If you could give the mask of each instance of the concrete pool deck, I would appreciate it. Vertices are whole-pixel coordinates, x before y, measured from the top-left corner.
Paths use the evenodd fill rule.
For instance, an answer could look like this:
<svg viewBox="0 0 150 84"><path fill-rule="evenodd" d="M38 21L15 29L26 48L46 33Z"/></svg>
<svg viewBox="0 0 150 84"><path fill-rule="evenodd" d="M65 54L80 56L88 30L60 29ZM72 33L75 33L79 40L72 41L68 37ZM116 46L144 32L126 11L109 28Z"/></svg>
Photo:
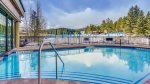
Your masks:
<svg viewBox="0 0 150 84"><path fill-rule="evenodd" d="M0 84L38 84L38 80L36 79L17 79L19 80L15 79L17 80L8 80L4 81L6 80L2 81L4 80L0 81ZM42 79L41 82L41 84L87 84L89 83L79 82L68 81L58 80L54 80Z"/></svg>
<svg viewBox="0 0 150 84"><path fill-rule="evenodd" d="M150 79L146 81L145 80L144 84L150 84Z"/></svg>

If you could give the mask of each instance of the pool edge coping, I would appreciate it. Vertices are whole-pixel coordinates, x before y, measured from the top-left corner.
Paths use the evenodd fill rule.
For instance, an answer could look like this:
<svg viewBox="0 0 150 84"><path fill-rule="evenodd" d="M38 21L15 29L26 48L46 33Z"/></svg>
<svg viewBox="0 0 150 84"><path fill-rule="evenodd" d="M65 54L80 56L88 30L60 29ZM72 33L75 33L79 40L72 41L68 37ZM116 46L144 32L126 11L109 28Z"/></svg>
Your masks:
<svg viewBox="0 0 150 84"><path fill-rule="evenodd" d="M147 45L126 45L122 44L120 47L120 44L78 44L76 45L55 45L55 48L58 49L65 49L80 48L85 48L89 46L100 47L114 47L129 48L135 48L146 49L150 49L150 44L149 46ZM25 51L38 51L39 50L39 46L31 46L29 47L23 47L15 48L7 52L1 56L0 57L8 56L9 55L16 52ZM48 50L53 48L50 48L47 46L42 49L44 50Z"/></svg>
<svg viewBox="0 0 150 84"><path fill-rule="evenodd" d="M43 83L42 81L42 84L59 84L63 82L63 84L88 84L90 83L79 81L65 80L61 80L47 79L40 79L45 82ZM1 83L4 84L11 82L12 84L12 82L15 84L23 83L24 84L33 84L34 82L34 84L38 83L38 79L34 78L20 78L22 79L10 80L0 80ZM15 82L16 83L14 83L14 82Z"/></svg>

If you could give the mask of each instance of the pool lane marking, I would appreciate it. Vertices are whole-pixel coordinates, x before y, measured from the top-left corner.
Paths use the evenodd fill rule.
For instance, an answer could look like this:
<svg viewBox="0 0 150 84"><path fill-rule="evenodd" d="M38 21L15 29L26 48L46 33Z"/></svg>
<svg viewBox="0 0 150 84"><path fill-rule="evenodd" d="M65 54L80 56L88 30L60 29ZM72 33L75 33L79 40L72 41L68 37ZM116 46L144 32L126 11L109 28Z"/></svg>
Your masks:
<svg viewBox="0 0 150 84"><path fill-rule="evenodd" d="M116 79L130 82L134 82L133 81L126 79L115 77L102 75L92 74L87 73L75 72L65 72L64 75L66 73L71 74L69 73L73 74L71 73L75 74L74 73L78 75L78 74L87 75L85 76L90 76L99 77L99 76L108 78L115 79L116 81ZM47 71L45 71L41 73L51 73L51 74L55 72L56 71L49 71L51 72ZM31 72L36 74L38 72ZM58 72L59 72L59 71L58 70Z"/></svg>
<svg viewBox="0 0 150 84"><path fill-rule="evenodd" d="M108 77L108 76L107 77L106 76L104 77L103 75L102 77L99 75L98 76L95 76L95 75L91 75L93 77L92 79L94 80L99 80L99 78L103 80L108 80L112 82L120 82L121 83L122 82L122 83L126 83L129 84L132 83L133 81L127 81L128 80L120 79L120 78L112 78L112 77ZM88 74L87 75L84 75L84 74L77 74L76 73L74 74L74 73L68 73L68 74L64 74L63 77L72 77L73 74L73 77L78 77L79 78L79 76L81 76L84 77L85 79L89 79L89 77L85 77L88 76ZM45 74L48 74L47 72ZM35 74L36 75L36 73ZM53 75L53 76L55 76ZM51 74L52 74L52 73ZM44 75L45 76L45 75ZM48 75L47 75L48 76ZM52 76L52 75L51 76ZM89 75L90 76L90 75ZM99 76L100 76L100 77ZM98 78L97 78L98 77Z"/></svg>
<svg viewBox="0 0 150 84"><path fill-rule="evenodd" d="M135 82L134 83L134 84L138 84L139 82L143 80L150 75L150 73L147 74Z"/></svg>

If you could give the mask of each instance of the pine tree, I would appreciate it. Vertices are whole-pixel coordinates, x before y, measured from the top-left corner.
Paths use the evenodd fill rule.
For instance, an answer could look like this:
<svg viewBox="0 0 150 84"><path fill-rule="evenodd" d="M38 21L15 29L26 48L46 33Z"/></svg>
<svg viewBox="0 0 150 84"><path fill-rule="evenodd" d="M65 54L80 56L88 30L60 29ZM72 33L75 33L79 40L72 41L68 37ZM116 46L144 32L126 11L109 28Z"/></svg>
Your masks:
<svg viewBox="0 0 150 84"><path fill-rule="evenodd" d="M110 19L109 18L105 20L103 20L101 24L99 26L93 25L87 26L86 28L86 32L99 31L102 33L117 32L115 31L120 32L124 32L131 35L150 35L150 12L148 12L146 16L144 16L144 12L136 5L137 6L133 6L130 8L127 16L121 17L116 21L114 22Z"/></svg>
<svg viewBox="0 0 150 84"><path fill-rule="evenodd" d="M147 27L146 31L146 35L150 35L150 11L149 11L146 16L146 29Z"/></svg>
<svg viewBox="0 0 150 84"><path fill-rule="evenodd" d="M87 34L91 32L91 30L90 26L87 26L85 29L85 33Z"/></svg>
<svg viewBox="0 0 150 84"><path fill-rule="evenodd" d="M92 34L96 29L96 26L91 24L90 23L90 28Z"/></svg>
<svg viewBox="0 0 150 84"><path fill-rule="evenodd" d="M107 21L103 20L101 25L100 26L100 31L106 33L106 22Z"/></svg>
<svg viewBox="0 0 150 84"><path fill-rule="evenodd" d="M106 18L106 29L107 33L114 31L112 30L113 28L113 21L108 18L107 20Z"/></svg>
<svg viewBox="0 0 150 84"><path fill-rule="evenodd" d="M137 27L137 23L140 11L140 9L137 5L134 7L132 6L129 10L127 18L127 30L126 28L127 33L131 34L135 33Z"/></svg>
<svg viewBox="0 0 150 84"><path fill-rule="evenodd" d="M122 22L122 32L126 32L125 31L127 27L127 17L123 17Z"/></svg>
<svg viewBox="0 0 150 84"><path fill-rule="evenodd" d="M122 17L120 17L116 23L116 30L117 32L121 32L123 27L122 21Z"/></svg>
<svg viewBox="0 0 150 84"><path fill-rule="evenodd" d="M137 28L135 30L135 34L138 35L145 35L146 25L146 20L144 14L145 13L141 10L139 13L138 19L137 22Z"/></svg>
<svg viewBox="0 0 150 84"><path fill-rule="evenodd" d="M118 26L117 22L119 21L115 21L113 25L113 30L115 31L119 30L116 28L118 28L117 24Z"/></svg>

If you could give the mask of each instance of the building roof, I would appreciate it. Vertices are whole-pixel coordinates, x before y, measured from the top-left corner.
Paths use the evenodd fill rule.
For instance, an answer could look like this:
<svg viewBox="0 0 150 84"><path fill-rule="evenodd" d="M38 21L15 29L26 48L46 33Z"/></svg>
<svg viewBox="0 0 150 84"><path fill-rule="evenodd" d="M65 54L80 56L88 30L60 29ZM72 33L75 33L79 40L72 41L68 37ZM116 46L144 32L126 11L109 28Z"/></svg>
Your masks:
<svg viewBox="0 0 150 84"><path fill-rule="evenodd" d="M22 2L22 0L19 0L23 9L24 13L25 11L25 10L24 6Z"/></svg>
<svg viewBox="0 0 150 84"><path fill-rule="evenodd" d="M13 4L17 4L15 5L20 12L23 17L25 10L25 9L23 5L22 0L11 0L15 3Z"/></svg>
<svg viewBox="0 0 150 84"><path fill-rule="evenodd" d="M2 9L2 11L3 11L11 17L16 21L21 21L21 17L23 17L25 12L25 10L21 0L0 0L0 9Z"/></svg>

